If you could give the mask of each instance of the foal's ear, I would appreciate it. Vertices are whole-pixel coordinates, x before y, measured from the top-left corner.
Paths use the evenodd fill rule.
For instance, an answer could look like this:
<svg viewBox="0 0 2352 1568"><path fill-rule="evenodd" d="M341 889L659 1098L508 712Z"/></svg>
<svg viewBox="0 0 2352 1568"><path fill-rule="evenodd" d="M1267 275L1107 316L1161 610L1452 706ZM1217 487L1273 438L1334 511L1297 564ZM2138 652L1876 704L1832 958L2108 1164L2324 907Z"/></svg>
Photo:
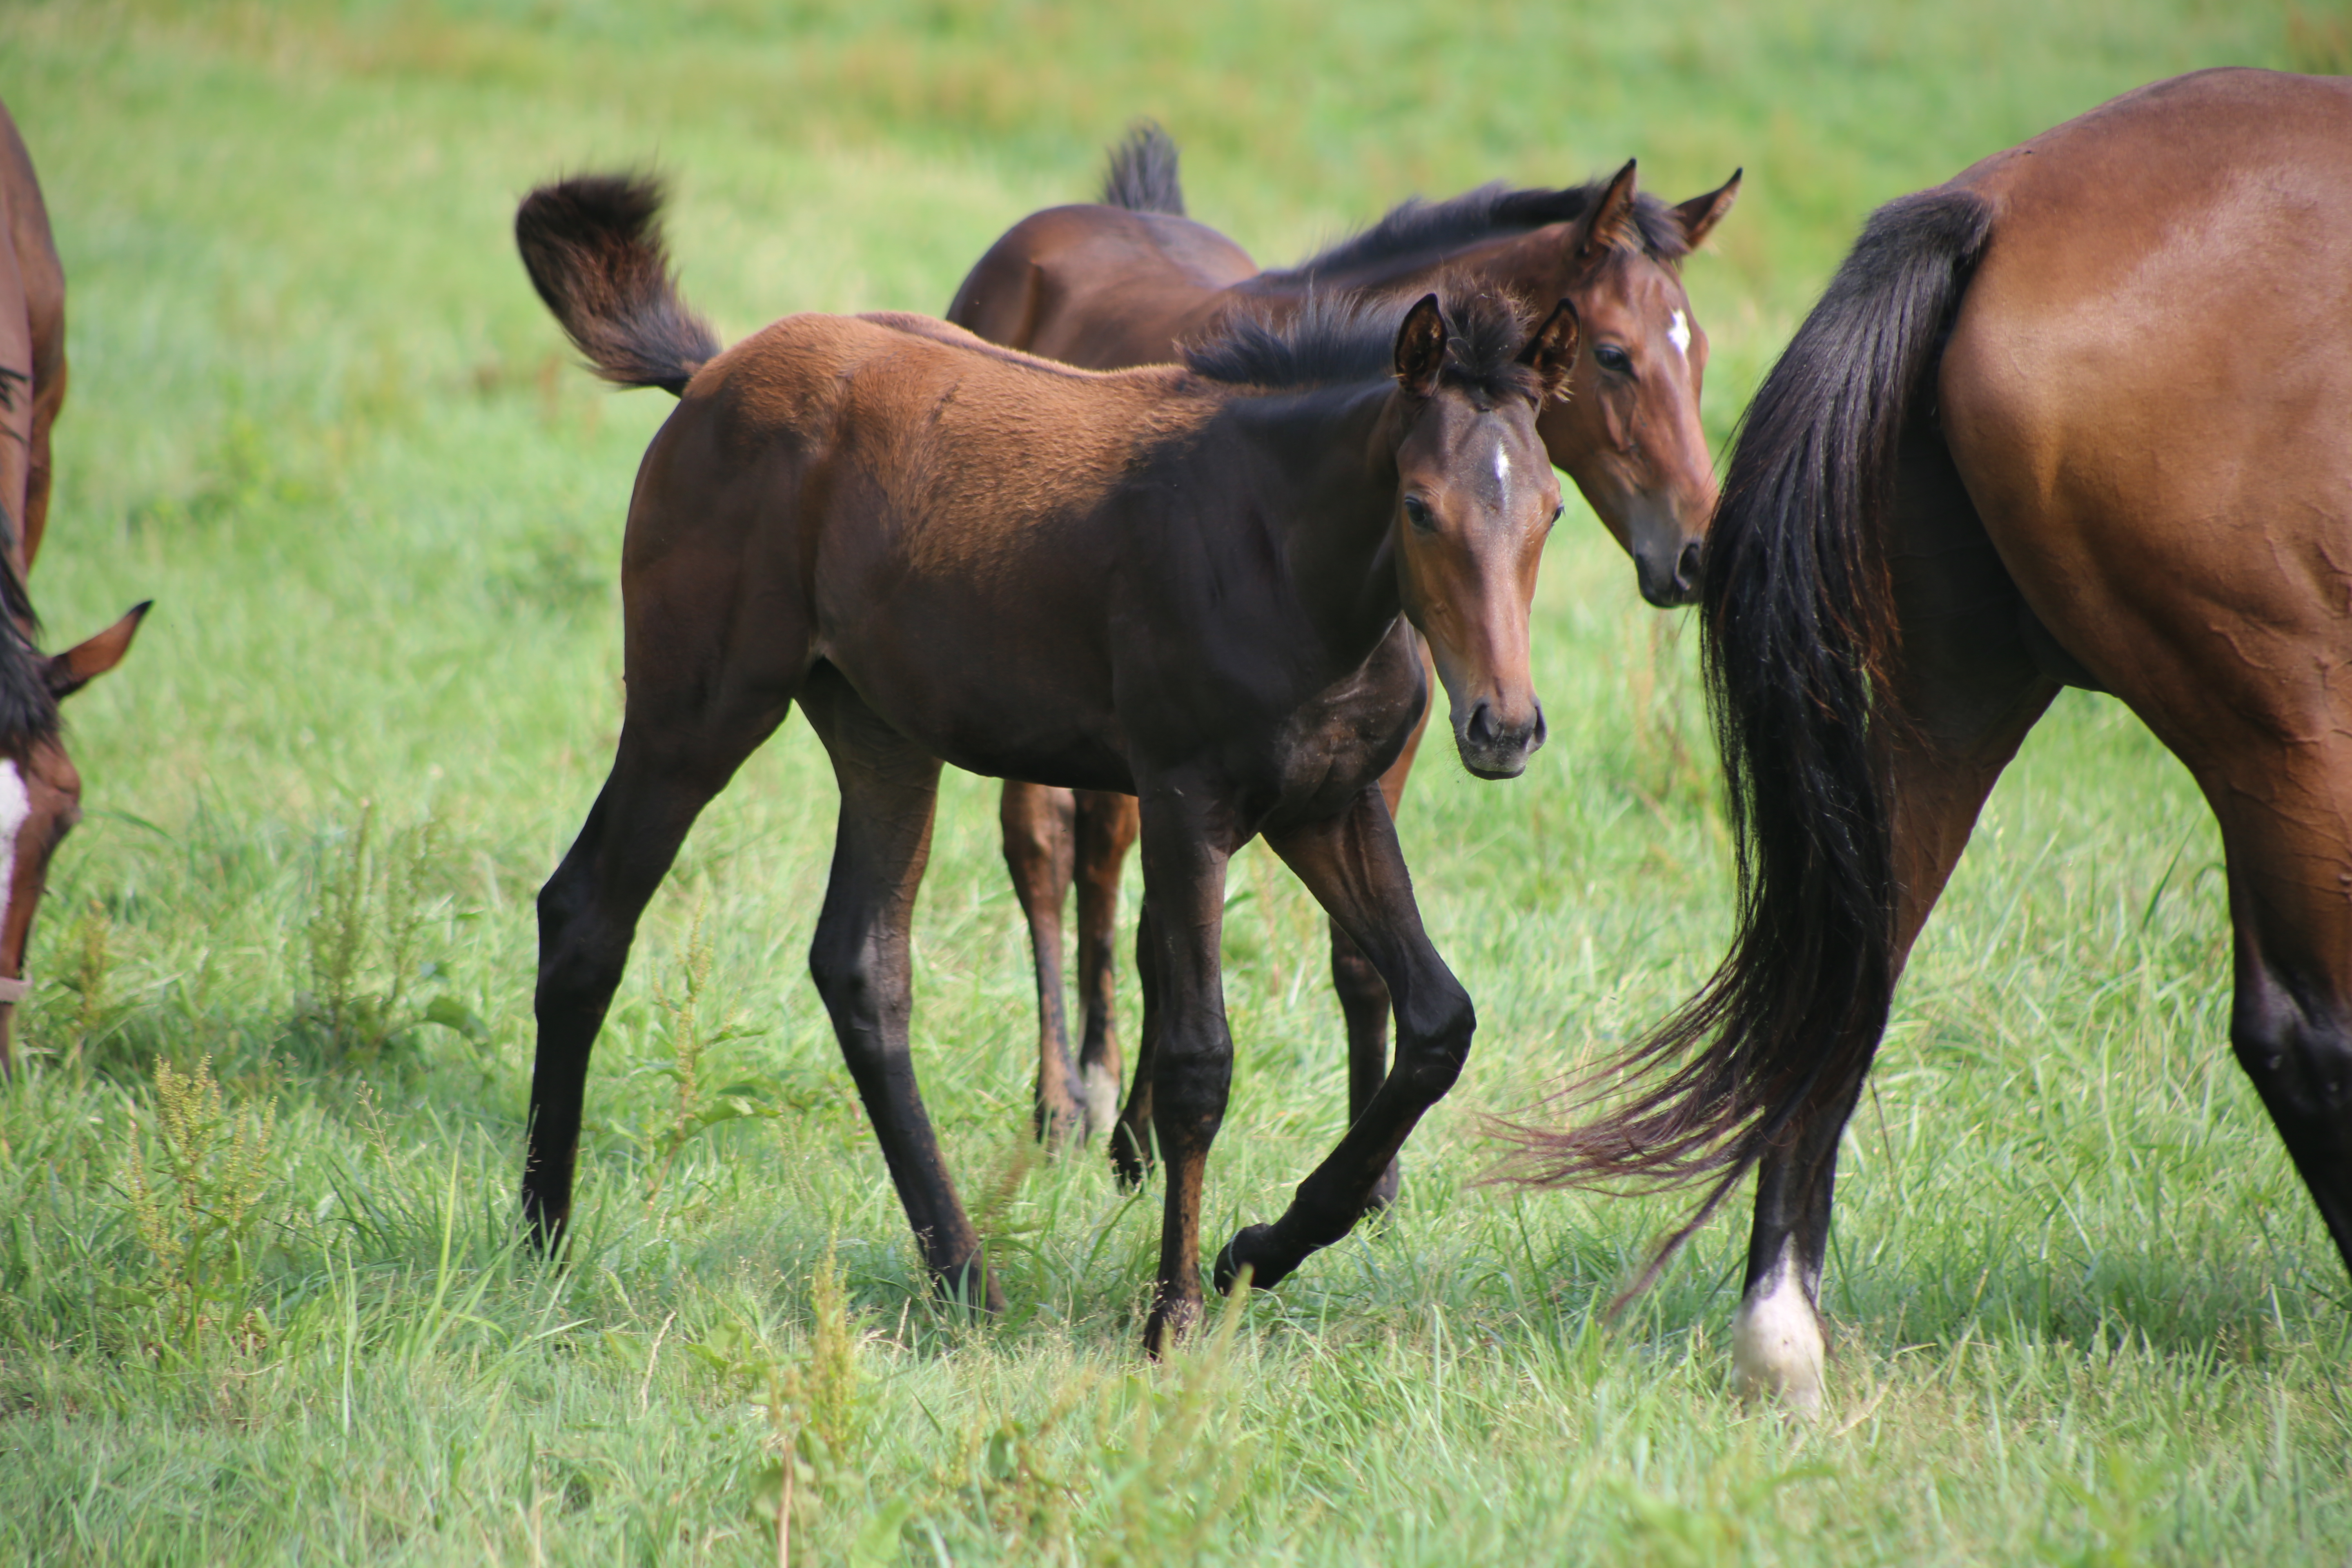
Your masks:
<svg viewBox="0 0 2352 1568"><path fill-rule="evenodd" d="M1404 317L1395 346L1394 374L1402 387L1415 396L1426 398L1436 391L1451 333L1436 293L1425 295Z"/></svg>
<svg viewBox="0 0 2352 1568"><path fill-rule="evenodd" d="M51 693L59 699L68 696L97 677L111 670L123 658L153 601L142 602L109 628L47 661L45 675Z"/></svg>
<svg viewBox="0 0 2352 1568"><path fill-rule="evenodd" d="M1640 250L1643 244L1635 217L1636 160L1628 161L1575 230L1574 252L1579 261L1591 261L1611 249Z"/></svg>
<svg viewBox="0 0 2352 1568"><path fill-rule="evenodd" d="M1676 205L1674 209L1688 247L1695 251L1731 207L1737 198L1745 169L1738 169L1727 183L1716 191L1691 198Z"/></svg>
<svg viewBox="0 0 2352 1568"><path fill-rule="evenodd" d="M1541 381L1543 399L1566 395L1569 379L1577 359L1580 338L1580 321L1571 300L1563 298L1526 345L1518 357L1519 363L1531 368Z"/></svg>

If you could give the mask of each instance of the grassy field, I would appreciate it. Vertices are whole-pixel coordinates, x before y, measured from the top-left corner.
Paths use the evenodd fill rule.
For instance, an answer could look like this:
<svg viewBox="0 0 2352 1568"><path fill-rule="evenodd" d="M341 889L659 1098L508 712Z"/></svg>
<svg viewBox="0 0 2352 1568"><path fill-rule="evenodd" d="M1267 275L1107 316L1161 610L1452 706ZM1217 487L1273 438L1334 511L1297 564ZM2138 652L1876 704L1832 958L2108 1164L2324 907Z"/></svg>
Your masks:
<svg viewBox="0 0 2352 1568"><path fill-rule="evenodd" d="M796 308L940 310L971 259L1021 214L1089 193L1103 142L1148 112L1181 140L1193 211L1276 263L1414 191L1577 179L1637 154L1649 185L1678 199L1748 167L1743 201L1687 278L1717 352L1706 419L1719 438L1871 206L2144 80L2213 62L2352 69L2343 15L2237 0L1485 5L810 4L15 5L0 12L0 87L40 163L70 280L73 384L37 598L59 642L157 599L132 658L70 710L89 817L58 862L18 1030L31 1064L0 1092L0 1562L772 1563L781 1495L802 1563L2344 1562L2352 1546L2347 1279L2227 1044L2227 952L2217 837L2182 773L2117 705L2070 693L2002 784L1910 973L1881 1069L1846 1145L1826 1306L1836 1325L1828 1419L1808 1427L1743 1409L1724 1392L1744 1222L1717 1226L1622 1323L1598 1312L1681 1205L1482 1189L1478 1112L1515 1110L1670 1006L1713 965L1728 923L1726 849L1685 619L1643 609L1628 565L1574 501L1545 567L1538 661L1554 739L1523 782L1485 786L1432 754L1402 825L1432 931L1481 1006L1472 1069L1410 1147L1402 1205L1160 1368L1136 1353L1159 1205L1121 1196L1095 1153L1042 1163L1022 1138L1034 1041L1024 943L996 856L993 786L952 775L918 924L918 1054L931 1106L1014 1305L983 1327L936 1309L803 967L835 798L819 747L790 725L706 816L649 917L593 1079L580 1234L566 1271L519 1255L510 1224L530 1041L531 902L600 782L618 721L617 542L633 466L668 400L603 394L570 364L511 253L513 201L553 172L653 160L675 176L674 240L689 294L733 332ZM1341 1127L1345 1081L1317 912L1256 849L1234 870L1226 984L1240 1058L1211 1188L1211 1241L1271 1214Z"/></svg>

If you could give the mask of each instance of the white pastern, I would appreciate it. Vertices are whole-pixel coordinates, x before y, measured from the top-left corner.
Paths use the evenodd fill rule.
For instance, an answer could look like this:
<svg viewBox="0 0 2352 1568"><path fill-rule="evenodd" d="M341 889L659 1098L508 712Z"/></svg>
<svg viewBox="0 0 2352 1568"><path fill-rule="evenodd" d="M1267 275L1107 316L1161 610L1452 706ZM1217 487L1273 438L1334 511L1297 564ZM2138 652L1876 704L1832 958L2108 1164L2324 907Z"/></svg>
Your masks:
<svg viewBox="0 0 2352 1568"><path fill-rule="evenodd" d="M1692 337L1685 313L1678 310L1672 313L1667 331L1667 336L1678 353L1687 356Z"/></svg>
<svg viewBox="0 0 2352 1568"><path fill-rule="evenodd" d="M1804 1292L1791 1242L1785 1243L1780 1259L1745 1296L1735 1318L1732 1340L1735 1389L1744 1399L1774 1398L1791 1409L1810 1415L1821 1406L1825 1347L1819 1314Z"/></svg>
<svg viewBox="0 0 2352 1568"><path fill-rule="evenodd" d="M15 761L0 761L0 928L5 926L12 893L16 840L30 811L28 792Z"/></svg>

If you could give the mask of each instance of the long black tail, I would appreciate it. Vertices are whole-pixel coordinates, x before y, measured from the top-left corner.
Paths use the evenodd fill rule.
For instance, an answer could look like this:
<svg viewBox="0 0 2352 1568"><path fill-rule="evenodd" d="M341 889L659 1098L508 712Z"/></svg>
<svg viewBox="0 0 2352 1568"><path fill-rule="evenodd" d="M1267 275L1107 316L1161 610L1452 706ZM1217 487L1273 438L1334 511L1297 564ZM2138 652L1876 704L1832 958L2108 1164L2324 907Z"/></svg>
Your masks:
<svg viewBox="0 0 2352 1568"><path fill-rule="evenodd" d="M528 273L538 292L597 374L621 386L657 386L679 395L695 372L720 349L712 329L678 299L658 220L665 192L658 179L639 174L577 176L534 190L517 210L516 238Z"/></svg>
<svg viewBox="0 0 2352 1568"><path fill-rule="evenodd" d="M1991 208L1966 191L1937 190L1901 199L1881 209L1748 409L1710 535L1701 607L1711 713L1724 764L1738 879L1738 927L1731 952L1704 989L1615 1067L1570 1090L1580 1106L1609 1090L1631 1088L1630 1103L1564 1132L1513 1124L1504 1134L1519 1147L1503 1174L1529 1184L1669 1187L1713 1178L1706 1199L1627 1294L1640 1291L1797 1116L1848 1092L1866 1070L1885 1026L1895 984L1897 906L1884 739L1900 715L1887 699L1898 634L1884 544L1897 438L1929 382L1970 271L1990 234Z"/></svg>
<svg viewBox="0 0 2352 1568"><path fill-rule="evenodd" d="M1138 121L1111 151L1100 196L1103 204L1138 212L1187 216L1179 174L1179 153L1175 143L1157 122L1147 120Z"/></svg>

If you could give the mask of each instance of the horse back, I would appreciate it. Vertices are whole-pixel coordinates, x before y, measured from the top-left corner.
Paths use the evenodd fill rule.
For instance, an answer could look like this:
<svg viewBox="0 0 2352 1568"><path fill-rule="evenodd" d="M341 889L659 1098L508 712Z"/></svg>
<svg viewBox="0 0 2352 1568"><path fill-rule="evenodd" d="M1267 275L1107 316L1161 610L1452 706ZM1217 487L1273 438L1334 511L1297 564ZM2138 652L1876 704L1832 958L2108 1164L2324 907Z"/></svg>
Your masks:
<svg viewBox="0 0 2352 1568"><path fill-rule="evenodd" d="M1224 289L1257 274L1257 266L1243 249L1211 227L1186 218L1098 205L1077 205L1042 210L1014 226L982 258L957 291L948 319L992 342L1075 364L1104 369L1174 359L1178 342L1214 319Z"/></svg>

